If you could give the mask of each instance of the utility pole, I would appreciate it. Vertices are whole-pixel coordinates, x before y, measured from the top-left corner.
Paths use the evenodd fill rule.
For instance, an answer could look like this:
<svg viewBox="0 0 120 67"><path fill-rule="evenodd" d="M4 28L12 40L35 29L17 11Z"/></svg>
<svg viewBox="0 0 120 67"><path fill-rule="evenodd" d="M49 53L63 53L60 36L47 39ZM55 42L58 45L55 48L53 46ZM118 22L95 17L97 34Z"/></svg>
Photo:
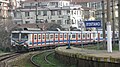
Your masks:
<svg viewBox="0 0 120 67"><path fill-rule="evenodd" d="M40 28L38 24L37 25L38 21L38 2L39 1L35 0L36 1L35 10L35 17L36 15L35 20L37 28Z"/></svg>
<svg viewBox="0 0 120 67"><path fill-rule="evenodd" d="M110 10L110 2L112 1L108 0L107 1L107 50L108 52L112 52L112 41L111 37L112 39L111 30L111 25L110 18L111 20L110 13L111 15Z"/></svg>
<svg viewBox="0 0 120 67"><path fill-rule="evenodd" d="M38 16L38 8L37 10L38 6L37 1L36 3L36 22L37 24Z"/></svg>
<svg viewBox="0 0 120 67"><path fill-rule="evenodd" d="M105 41L106 37L105 28L105 10L104 6L105 8L104 4L104 0L102 0L102 22L103 26L102 24L103 28L103 45L105 49L106 42Z"/></svg>
<svg viewBox="0 0 120 67"><path fill-rule="evenodd" d="M118 23L119 27L119 52L120 50L120 0L118 0L118 13L119 19L118 17L119 21Z"/></svg>
<svg viewBox="0 0 120 67"><path fill-rule="evenodd" d="M23 8L23 4L21 0L20 1L20 6L19 10L21 18L21 22L23 25L23 20L22 13L21 9ZM17 11L16 10L16 12L17 12Z"/></svg>
<svg viewBox="0 0 120 67"><path fill-rule="evenodd" d="M115 40L114 42L115 36L115 12L114 14L115 10L115 6L114 8L115 4L115 0L112 0L112 28L113 26L112 30L113 32L112 37L113 41L113 45L115 45Z"/></svg>

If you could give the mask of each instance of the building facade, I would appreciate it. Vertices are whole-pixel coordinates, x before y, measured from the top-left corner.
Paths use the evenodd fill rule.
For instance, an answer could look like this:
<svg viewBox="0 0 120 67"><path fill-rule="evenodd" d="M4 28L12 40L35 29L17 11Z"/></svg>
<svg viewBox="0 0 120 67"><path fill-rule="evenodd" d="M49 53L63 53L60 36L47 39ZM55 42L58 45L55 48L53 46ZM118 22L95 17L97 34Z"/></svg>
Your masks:
<svg viewBox="0 0 120 67"><path fill-rule="evenodd" d="M23 3L21 7L22 8L17 8L14 12L13 11L14 15L13 17L16 24L23 24L38 23L55 23L59 24L64 28L70 28L71 26L74 27L78 28L79 26L79 22L83 20L84 18L83 14L83 10L81 6L80 5L76 5L70 4L70 1L66 1L63 0L59 1L46 1L42 2L38 1L37 2L33 1L29 1L28 3L28 1L24 2Z"/></svg>
<svg viewBox="0 0 120 67"><path fill-rule="evenodd" d="M8 5L9 1L7 0L0 0L0 16L1 18L5 18L8 17L8 9L9 9Z"/></svg>
<svg viewBox="0 0 120 67"><path fill-rule="evenodd" d="M0 0L0 16L3 20L3 18L7 18L10 17L13 9L17 8L17 4L18 6L17 2L19 1L13 0Z"/></svg>

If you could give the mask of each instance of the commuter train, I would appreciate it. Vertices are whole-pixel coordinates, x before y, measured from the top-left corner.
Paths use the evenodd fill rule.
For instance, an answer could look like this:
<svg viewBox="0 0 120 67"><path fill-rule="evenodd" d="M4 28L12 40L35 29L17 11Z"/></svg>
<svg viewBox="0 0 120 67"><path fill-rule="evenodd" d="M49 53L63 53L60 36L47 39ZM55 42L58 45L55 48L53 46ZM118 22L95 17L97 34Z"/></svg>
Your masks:
<svg viewBox="0 0 120 67"><path fill-rule="evenodd" d="M79 31L12 31L11 38L11 44L15 50L20 51L28 50L32 49L36 49L39 48L39 49L45 47L49 47L56 46L65 45L69 43L74 45L79 44L86 44L95 42L100 41L98 42L103 41L103 36L102 31L81 31L83 32ZM115 36L117 39L118 35L118 32L115 32Z"/></svg>

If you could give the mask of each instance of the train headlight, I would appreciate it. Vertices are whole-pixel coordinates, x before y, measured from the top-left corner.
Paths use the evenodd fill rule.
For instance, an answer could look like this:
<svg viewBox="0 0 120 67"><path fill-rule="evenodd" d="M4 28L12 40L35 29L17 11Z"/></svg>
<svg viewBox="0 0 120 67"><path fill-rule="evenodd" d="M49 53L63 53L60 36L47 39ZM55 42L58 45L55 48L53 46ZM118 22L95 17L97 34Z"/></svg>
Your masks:
<svg viewBox="0 0 120 67"><path fill-rule="evenodd" d="M23 46L26 47L26 45Z"/></svg>
<svg viewBox="0 0 120 67"><path fill-rule="evenodd" d="M14 44L13 46L15 46Z"/></svg>

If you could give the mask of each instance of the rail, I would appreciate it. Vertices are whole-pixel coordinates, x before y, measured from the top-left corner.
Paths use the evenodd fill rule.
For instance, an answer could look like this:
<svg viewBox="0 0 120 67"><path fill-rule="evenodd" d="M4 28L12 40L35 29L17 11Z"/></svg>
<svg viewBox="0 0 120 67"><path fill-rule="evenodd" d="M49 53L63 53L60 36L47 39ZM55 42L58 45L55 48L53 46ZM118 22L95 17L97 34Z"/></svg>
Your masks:
<svg viewBox="0 0 120 67"><path fill-rule="evenodd" d="M20 55L20 53L12 53L10 54L1 55L0 58L0 67L6 67L7 65L7 61Z"/></svg>
<svg viewBox="0 0 120 67"><path fill-rule="evenodd" d="M46 50L41 52L34 55L30 58L30 62L35 66L37 67L41 67L41 65L36 63L33 61L33 57L38 56L36 55L42 54L46 52L52 52L48 54L44 57L44 58L47 63L54 64L50 62L47 60L47 57L52 53L53 49L51 50Z"/></svg>

